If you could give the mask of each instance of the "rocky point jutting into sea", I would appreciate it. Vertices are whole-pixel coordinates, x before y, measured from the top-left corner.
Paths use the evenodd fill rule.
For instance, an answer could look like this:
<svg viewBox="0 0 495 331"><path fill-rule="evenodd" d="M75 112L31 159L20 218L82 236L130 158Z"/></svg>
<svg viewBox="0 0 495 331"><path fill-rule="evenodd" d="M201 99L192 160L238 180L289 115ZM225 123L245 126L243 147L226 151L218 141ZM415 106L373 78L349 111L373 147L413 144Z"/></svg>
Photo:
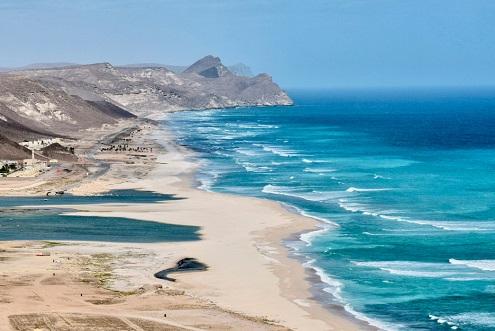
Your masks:
<svg viewBox="0 0 495 331"><path fill-rule="evenodd" d="M206 56L180 73L176 73L164 67L129 66L125 67L115 67L108 63L81 65L71 65L52 68L17 70L0 73L0 138L2 142L0 149L0 159L13 159L26 158L28 151L15 144L24 140L58 137L79 138L82 130L134 117L161 118L165 112L184 110L252 106L292 105L292 101L288 95L276 85L266 73L252 77L238 76L223 65L218 57Z"/></svg>

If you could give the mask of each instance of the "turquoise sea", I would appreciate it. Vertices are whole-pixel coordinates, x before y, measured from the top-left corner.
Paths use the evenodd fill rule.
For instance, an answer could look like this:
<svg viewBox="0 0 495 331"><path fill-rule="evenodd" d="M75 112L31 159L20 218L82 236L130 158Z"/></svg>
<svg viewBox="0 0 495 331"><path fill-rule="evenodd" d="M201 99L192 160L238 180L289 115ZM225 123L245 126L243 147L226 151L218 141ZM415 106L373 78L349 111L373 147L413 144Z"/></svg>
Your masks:
<svg viewBox="0 0 495 331"><path fill-rule="evenodd" d="M203 161L198 177L202 189L253 196L280 201L317 220L320 227L319 231L303 234L299 240L288 243L306 266L313 269L321 280L314 283L315 297L331 305L338 304L357 317L387 330L495 330L495 92L490 90L436 90L294 91L290 93L297 105L290 107L231 109L176 113L169 120L181 143L195 150Z"/></svg>

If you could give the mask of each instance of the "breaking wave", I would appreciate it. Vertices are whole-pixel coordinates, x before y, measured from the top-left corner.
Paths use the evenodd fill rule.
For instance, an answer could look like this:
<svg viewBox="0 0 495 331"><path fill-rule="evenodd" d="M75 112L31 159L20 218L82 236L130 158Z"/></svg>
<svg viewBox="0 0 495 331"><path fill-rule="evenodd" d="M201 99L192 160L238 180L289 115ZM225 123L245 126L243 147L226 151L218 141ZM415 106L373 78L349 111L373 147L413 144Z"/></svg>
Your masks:
<svg viewBox="0 0 495 331"><path fill-rule="evenodd" d="M323 192L315 191L305 192L297 191L287 187L279 186L268 184L263 187L262 192L276 195L280 195L297 198L309 201L317 202L321 202L326 201L337 199L341 197L346 195L345 192L337 191L331 191Z"/></svg>

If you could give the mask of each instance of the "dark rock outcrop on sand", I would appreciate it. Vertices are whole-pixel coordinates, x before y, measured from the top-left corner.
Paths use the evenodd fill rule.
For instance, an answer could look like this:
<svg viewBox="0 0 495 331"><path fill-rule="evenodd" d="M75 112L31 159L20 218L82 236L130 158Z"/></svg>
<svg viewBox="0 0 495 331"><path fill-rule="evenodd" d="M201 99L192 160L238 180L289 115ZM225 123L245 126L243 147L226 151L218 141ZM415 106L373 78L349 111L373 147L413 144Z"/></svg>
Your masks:
<svg viewBox="0 0 495 331"><path fill-rule="evenodd" d="M153 275L157 278L174 282L176 281L176 279L168 277L168 273L186 272L197 271L204 271L208 269L208 266L200 262L194 258L184 258L177 262L175 267L169 268L158 272Z"/></svg>

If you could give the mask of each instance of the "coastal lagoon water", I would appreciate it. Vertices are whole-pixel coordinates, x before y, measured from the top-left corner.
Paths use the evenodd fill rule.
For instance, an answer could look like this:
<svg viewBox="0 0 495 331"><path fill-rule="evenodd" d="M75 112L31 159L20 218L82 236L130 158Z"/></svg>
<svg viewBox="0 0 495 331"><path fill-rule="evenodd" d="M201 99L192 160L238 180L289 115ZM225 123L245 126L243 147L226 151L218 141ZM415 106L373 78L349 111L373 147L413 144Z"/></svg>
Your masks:
<svg viewBox="0 0 495 331"><path fill-rule="evenodd" d="M319 220L321 229L301 236L301 241L290 243L293 248L320 277L325 286L314 284L321 300L342 305L353 314L385 329L416 330L495 330L495 92L486 90L411 91L326 91L292 92L297 106L285 107L234 109L176 113L169 119L180 143L194 149L204 163L197 176L203 189L247 195L276 200L294 207L301 213Z"/></svg>
<svg viewBox="0 0 495 331"><path fill-rule="evenodd" d="M199 227L178 225L116 217L109 217L77 216L67 215L67 212L71 212L70 205L112 203L118 208L118 204L139 203L151 203L170 200L179 198L173 196L144 191L128 190L116 190L102 195L82 197L67 195L60 197L41 198L37 197L22 197L0 198L0 240L42 240L73 241L90 241L140 243L167 242L200 240ZM49 207L52 205L62 205L64 209Z"/></svg>

